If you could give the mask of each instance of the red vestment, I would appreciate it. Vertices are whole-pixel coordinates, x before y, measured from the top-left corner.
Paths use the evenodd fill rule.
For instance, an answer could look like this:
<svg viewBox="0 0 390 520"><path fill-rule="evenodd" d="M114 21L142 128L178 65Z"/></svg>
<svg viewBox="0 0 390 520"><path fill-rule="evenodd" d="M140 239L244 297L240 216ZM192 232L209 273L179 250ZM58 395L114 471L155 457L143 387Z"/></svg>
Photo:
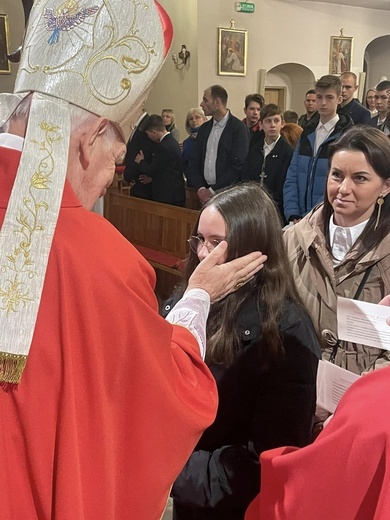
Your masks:
<svg viewBox="0 0 390 520"><path fill-rule="evenodd" d="M34 337L21 383L0 387L0 520L156 520L161 517L171 486L193 449L202 432L214 419L217 403L214 379L201 359L197 342L187 329L169 324L157 314L157 304L153 289L155 280L154 271L129 242L102 217L83 209L67 182L49 261ZM3 219L20 156L18 151L0 148L0 225Z"/></svg>
<svg viewBox="0 0 390 520"><path fill-rule="evenodd" d="M252 503L246 513L245 520L387 520L390 516L390 398L390 368L384 368L362 378L354 384L341 401L332 420L312 445L301 449L293 448L281 448L263 452L260 458L262 475L261 493Z"/></svg>

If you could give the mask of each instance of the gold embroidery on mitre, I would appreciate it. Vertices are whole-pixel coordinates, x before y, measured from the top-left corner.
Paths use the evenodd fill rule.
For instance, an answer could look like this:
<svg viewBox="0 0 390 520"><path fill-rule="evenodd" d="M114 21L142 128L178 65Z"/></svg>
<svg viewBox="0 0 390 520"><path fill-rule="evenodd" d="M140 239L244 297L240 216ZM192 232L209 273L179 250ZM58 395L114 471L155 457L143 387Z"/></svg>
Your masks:
<svg viewBox="0 0 390 520"><path fill-rule="evenodd" d="M23 355L0 352L0 383L11 383L16 384L20 382L22 374L26 364L27 360L27 356Z"/></svg>
<svg viewBox="0 0 390 520"><path fill-rule="evenodd" d="M34 74L40 72L48 76L69 73L81 76L82 82L90 95L103 104L110 106L120 103L129 95L132 89L132 82L128 77L124 78L124 73L128 76L144 72L150 65L151 56L157 57L156 42L148 45L140 35L137 21L140 11L149 9L146 4L138 0L126 0L127 5L132 6L131 13L132 19L130 25L126 30L122 30L109 1L104 1L101 7L94 6L92 1L90 6L80 6L81 2L67 0L56 8L44 8L41 22L36 25L35 31L26 43L25 49L28 67L22 65L19 70ZM67 52L50 53L50 48L56 48L61 45L61 38L66 36L72 43L71 47L67 42ZM111 77L110 89L105 91L106 83L103 79L108 73ZM42 46L43 28L49 35L46 45ZM42 53L33 53L36 45L42 47ZM104 32L99 22L99 16L104 20ZM88 59L79 60L79 56L84 56L89 53ZM44 65L39 65L39 60L47 60Z"/></svg>
<svg viewBox="0 0 390 520"><path fill-rule="evenodd" d="M11 277L3 282L0 288L0 295L1 301L0 310L5 311L7 315L13 312L18 312L21 305L25 306L28 301L34 301L28 289L24 290L24 284L19 281L18 274L25 273L31 278L37 274L34 268L35 262L31 255L31 248L33 240L37 238L37 234L45 230L40 219L40 213L49 209L48 203L39 199L40 190L50 190L51 177L54 170L53 143L63 138L57 135L58 127L42 121L39 128L44 132L44 139L39 142L33 139L29 141L38 146L38 154L42 156L39 161L37 169L31 177L27 192L22 198L22 205L19 207L13 233L20 236L18 243L6 256L7 262L0 267L2 273L9 272Z"/></svg>

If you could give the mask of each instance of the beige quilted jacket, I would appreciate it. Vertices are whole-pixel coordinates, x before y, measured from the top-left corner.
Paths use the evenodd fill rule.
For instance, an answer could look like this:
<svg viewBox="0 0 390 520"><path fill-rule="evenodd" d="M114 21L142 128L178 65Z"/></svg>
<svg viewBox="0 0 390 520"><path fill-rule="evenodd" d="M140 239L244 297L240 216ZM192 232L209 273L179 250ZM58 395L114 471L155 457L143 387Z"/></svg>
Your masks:
<svg viewBox="0 0 390 520"><path fill-rule="evenodd" d="M333 269L332 259L325 245L325 240L322 230L323 226L322 205L315 207L305 218L285 232L285 240L295 280L300 294L323 341L323 359L329 359L337 338L337 324L336 307L337 295L353 299L366 270L370 265L374 266L358 299L376 304L386 295L390 293L390 235L386 237L377 248L366 253L360 261L356 262L356 251L352 248L342 263ZM345 342L341 342L336 358L336 364L355 373L360 373L390 364L390 352L370 347Z"/></svg>

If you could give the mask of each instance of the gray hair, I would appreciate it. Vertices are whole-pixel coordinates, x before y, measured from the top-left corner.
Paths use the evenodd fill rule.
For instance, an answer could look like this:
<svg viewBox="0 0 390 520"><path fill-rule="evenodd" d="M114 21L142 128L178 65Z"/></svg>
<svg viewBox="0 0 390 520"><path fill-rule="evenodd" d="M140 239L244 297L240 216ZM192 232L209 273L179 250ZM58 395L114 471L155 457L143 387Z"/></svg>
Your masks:
<svg viewBox="0 0 390 520"><path fill-rule="evenodd" d="M82 126L87 125L99 117L98 116L75 105L69 103L69 108L71 120L71 133L74 132ZM16 122L27 124L30 109L31 99L31 93L22 100L13 113L8 121L2 127L4 132L8 132L11 121L18 121ZM111 146L113 140L118 140L119 132L111 121L106 131L106 140L107 146Z"/></svg>

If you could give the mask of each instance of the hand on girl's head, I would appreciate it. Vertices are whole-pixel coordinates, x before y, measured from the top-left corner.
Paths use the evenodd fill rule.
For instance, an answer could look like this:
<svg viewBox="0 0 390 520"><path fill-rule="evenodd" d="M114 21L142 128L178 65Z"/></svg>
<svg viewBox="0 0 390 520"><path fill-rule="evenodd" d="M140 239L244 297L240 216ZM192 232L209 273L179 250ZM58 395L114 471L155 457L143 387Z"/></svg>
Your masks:
<svg viewBox="0 0 390 520"><path fill-rule="evenodd" d="M252 279L255 274L262 268L267 257L260 252L254 252L244 256L235 259L229 262L219 263L221 258L225 256L228 245L226 241L221 241L221 243L212 250L201 262L190 277L187 290L198 288L204 289L210 296L211 302L218 301L233 292Z"/></svg>

